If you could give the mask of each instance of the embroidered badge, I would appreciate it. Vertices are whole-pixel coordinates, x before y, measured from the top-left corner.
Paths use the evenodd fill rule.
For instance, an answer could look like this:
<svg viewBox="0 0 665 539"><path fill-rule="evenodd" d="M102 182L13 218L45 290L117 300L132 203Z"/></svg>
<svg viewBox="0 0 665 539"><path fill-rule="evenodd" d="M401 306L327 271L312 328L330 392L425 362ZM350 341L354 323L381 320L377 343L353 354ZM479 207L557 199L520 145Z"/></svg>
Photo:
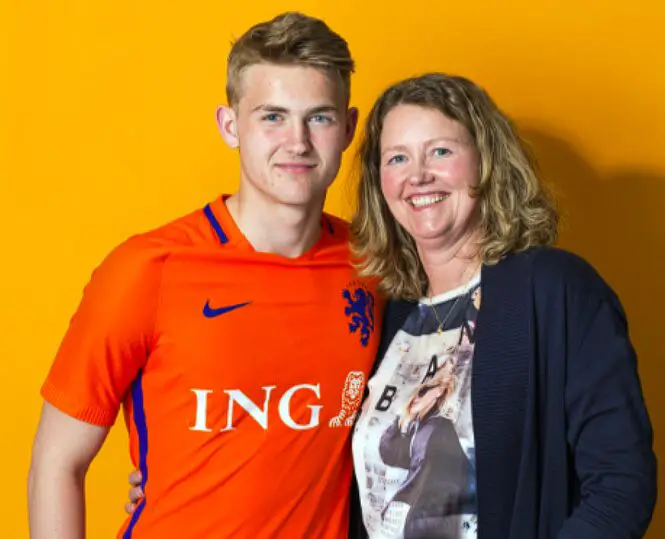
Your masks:
<svg viewBox="0 0 665 539"><path fill-rule="evenodd" d="M360 282L354 281L342 292L342 296L346 300L347 304L344 310L345 315L349 318L348 328L351 333L359 333L360 337L360 341L363 346L367 346L371 335L374 330L374 306L375 302L374 297L370 291Z"/></svg>

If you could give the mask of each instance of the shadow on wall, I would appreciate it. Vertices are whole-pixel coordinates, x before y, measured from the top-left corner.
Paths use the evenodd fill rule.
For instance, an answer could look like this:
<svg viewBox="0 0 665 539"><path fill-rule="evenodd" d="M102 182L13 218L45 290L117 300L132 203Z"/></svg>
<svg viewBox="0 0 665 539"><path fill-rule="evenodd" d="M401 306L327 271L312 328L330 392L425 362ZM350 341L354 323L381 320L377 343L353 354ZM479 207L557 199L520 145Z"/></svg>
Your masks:
<svg viewBox="0 0 665 539"><path fill-rule="evenodd" d="M665 376L663 314L665 305L665 176L638 169L600 174L567 143L545 132L525 125L519 131L530 147L538 162L541 173L557 197L562 215L560 246L581 255L593 265L618 294L627 314L631 338L638 355L640 373L644 392L656 436L656 450L660 462L665 462L665 444L660 436L665 432L665 393L658 387ZM647 538L665 537L665 504L658 503ZM659 491L663 486L663 467L659 465Z"/></svg>

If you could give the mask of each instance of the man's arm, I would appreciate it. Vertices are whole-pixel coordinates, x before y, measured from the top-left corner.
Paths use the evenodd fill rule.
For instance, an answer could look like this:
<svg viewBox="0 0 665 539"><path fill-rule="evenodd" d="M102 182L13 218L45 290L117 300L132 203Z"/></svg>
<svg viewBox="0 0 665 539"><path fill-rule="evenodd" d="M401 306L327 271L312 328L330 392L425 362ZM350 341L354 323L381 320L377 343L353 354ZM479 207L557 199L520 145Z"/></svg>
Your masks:
<svg viewBox="0 0 665 539"><path fill-rule="evenodd" d="M60 346L41 391L45 402L34 445L29 484L29 512L32 539L79 539L85 536L84 479L88 468L116 419L121 405L129 389L149 357L154 338L154 326L160 293L163 253L154 251L141 237L135 237L115 248L94 271Z"/></svg>
<svg viewBox="0 0 665 539"><path fill-rule="evenodd" d="M43 407L33 447L28 483L29 521L31 539L83 539L85 535L85 516L84 479L90 464L100 449L110 429L79 421L65 414L46 402Z"/></svg>

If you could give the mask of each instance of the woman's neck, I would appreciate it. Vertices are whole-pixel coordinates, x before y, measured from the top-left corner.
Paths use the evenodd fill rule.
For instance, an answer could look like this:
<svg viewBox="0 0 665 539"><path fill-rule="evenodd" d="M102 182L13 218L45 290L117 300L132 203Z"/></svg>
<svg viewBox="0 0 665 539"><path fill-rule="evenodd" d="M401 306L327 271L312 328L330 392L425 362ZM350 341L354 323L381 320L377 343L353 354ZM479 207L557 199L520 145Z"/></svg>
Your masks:
<svg viewBox="0 0 665 539"><path fill-rule="evenodd" d="M454 244L445 248L419 248L419 254L429 283L428 296L432 297L455 289L468 283L474 276L481 265L481 261L479 253L477 234L470 234Z"/></svg>

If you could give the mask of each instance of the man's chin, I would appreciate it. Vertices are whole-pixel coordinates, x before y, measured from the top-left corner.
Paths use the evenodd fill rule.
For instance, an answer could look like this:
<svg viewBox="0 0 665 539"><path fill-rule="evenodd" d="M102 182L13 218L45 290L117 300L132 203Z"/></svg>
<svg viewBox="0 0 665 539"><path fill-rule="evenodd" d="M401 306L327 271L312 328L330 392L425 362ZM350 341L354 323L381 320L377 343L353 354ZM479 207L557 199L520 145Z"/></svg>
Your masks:
<svg viewBox="0 0 665 539"><path fill-rule="evenodd" d="M273 198L281 204L289 206L298 206L307 207L322 206L325 199L327 190L314 190L308 188L302 189L282 190L274 194Z"/></svg>

